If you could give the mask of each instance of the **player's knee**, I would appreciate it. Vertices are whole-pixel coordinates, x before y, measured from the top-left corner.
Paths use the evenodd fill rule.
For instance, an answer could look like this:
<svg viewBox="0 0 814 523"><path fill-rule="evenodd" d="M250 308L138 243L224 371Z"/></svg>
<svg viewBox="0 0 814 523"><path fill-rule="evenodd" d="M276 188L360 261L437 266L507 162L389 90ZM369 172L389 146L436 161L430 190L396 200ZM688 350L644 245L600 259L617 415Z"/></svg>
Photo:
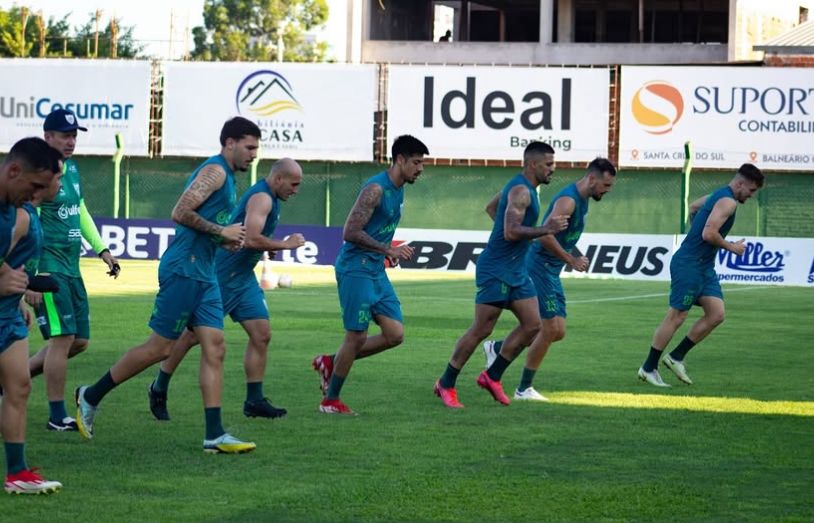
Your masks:
<svg viewBox="0 0 814 523"><path fill-rule="evenodd" d="M389 347L395 347L402 344L404 340L404 331L403 327L398 329L393 329L386 333L385 334L385 339Z"/></svg>
<svg viewBox="0 0 814 523"><path fill-rule="evenodd" d="M76 339L72 344L69 350L68 358L73 357L84 352L87 348L90 340L84 339Z"/></svg>
<svg viewBox="0 0 814 523"><path fill-rule="evenodd" d="M32 387L30 378L21 378L23 379L16 380L3 390L3 401L7 401L11 404L24 407L30 395Z"/></svg>
<svg viewBox="0 0 814 523"><path fill-rule="evenodd" d="M558 327L553 330L552 335L552 341L557 342L563 340L566 336L566 329L563 327Z"/></svg>
<svg viewBox="0 0 814 523"><path fill-rule="evenodd" d="M721 311L716 311L708 315L708 320L712 325L716 327L723 323L725 319L725 313L722 309Z"/></svg>
<svg viewBox="0 0 814 523"><path fill-rule="evenodd" d="M250 337L252 345L257 348L266 348L270 344L272 335L270 331L265 331L263 332L253 333Z"/></svg>

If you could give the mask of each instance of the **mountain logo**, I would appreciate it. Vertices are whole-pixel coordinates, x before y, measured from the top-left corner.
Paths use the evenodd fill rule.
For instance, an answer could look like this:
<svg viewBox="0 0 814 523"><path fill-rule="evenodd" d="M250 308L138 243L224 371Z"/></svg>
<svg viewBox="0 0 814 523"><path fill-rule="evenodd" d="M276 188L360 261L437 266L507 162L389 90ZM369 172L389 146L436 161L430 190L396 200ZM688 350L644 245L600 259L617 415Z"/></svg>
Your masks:
<svg viewBox="0 0 814 523"><path fill-rule="evenodd" d="M249 75L243 80L237 90L235 101L238 113L242 115L257 118L267 118L285 111L297 111L302 112L303 108L294 95L294 91L289 81L283 75L271 70L260 70Z"/></svg>

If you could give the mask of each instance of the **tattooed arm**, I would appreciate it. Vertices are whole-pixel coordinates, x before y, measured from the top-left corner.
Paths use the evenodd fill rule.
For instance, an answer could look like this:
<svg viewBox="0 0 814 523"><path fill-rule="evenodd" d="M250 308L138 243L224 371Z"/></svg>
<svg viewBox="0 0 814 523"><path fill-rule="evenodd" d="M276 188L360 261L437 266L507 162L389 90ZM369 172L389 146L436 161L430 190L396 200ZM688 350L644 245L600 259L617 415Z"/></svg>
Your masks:
<svg viewBox="0 0 814 523"><path fill-rule="evenodd" d="M568 216L552 214L540 227L530 227L521 225L526 210L531 203L531 198L528 188L518 185L511 189L508 196L508 202L504 217L504 238L508 241L517 241L533 239L548 234L554 234L567 228Z"/></svg>
<svg viewBox="0 0 814 523"><path fill-rule="evenodd" d="M384 254L390 249L390 246L377 241L364 231L364 229L371 217L375 209L380 203L383 191L381 186L375 183L371 183L362 189L357 199L346 220L343 231L343 240L357 245L362 248Z"/></svg>
<svg viewBox="0 0 814 523"><path fill-rule="evenodd" d="M363 188L346 220L343 232L343 240L353 243L362 248L383 254L392 260L407 259L413 255L413 249L405 244L394 247L377 241L363 230L369 221L375 209L380 203L383 191L380 185L373 183Z"/></svg>
<svg viewBox="0 0 814 523"><path fill-rule="evenodd" d="M172 212L172 218L175 222L200 232L222 237L226 240L231 242L242 241L245 231L242 224L233 224L227 227L222 226L205 219L196 211L211 195L222 187L225 182L226 174L221 166L214 164L204 166L187 189L182 194Z"/></svg>

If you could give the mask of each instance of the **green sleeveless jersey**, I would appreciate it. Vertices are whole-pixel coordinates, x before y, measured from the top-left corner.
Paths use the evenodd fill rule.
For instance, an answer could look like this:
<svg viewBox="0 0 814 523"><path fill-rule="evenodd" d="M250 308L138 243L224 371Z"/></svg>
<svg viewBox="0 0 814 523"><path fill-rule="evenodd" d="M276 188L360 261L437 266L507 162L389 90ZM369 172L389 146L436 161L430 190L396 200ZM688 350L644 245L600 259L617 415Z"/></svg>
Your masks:
<svg viewBox="0 0 814 523"><path fill-rule="evenodd" d="M58 194L53 201L42 202L40 206L40 217L42 225L44 244L43 250L39 265L39 271L46 273L57 273L75 277L80 277L79 262L82 246L82 238L80 224L80 201L82 197L81 192L79 172L74 160L69 159L64 161L62 184Z"/></svg>

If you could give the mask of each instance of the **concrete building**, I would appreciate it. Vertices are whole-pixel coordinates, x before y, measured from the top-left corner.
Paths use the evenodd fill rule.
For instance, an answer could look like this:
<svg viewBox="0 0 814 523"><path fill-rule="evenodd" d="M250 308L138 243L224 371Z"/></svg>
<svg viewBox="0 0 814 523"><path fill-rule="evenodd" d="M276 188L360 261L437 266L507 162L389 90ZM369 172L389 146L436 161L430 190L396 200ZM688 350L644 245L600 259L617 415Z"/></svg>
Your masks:
<svg viewBox="0 0 814 523"><path fill-rule="evenodd" d="M763 57L753 47L791 29L806 20L814 1L807 0L346 0L346 11L331 14L347 18L346 46L338 52L337 60L345 62L440 63L544 65L548 64L593 65L610 64L701 64L759 60Z"/></svg>

